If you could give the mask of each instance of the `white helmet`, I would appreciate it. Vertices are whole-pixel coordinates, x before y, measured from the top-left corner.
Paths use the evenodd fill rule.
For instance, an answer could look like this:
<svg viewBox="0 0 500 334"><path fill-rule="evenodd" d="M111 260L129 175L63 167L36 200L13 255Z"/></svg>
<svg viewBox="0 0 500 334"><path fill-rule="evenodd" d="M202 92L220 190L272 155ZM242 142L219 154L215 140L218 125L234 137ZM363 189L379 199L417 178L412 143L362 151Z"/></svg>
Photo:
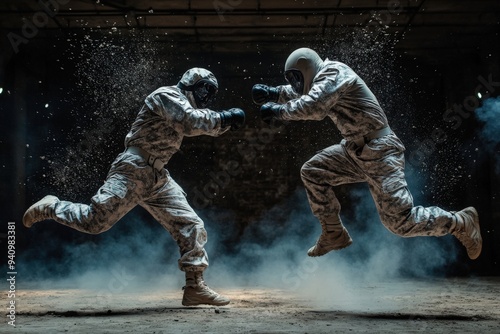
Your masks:
<svg viewBox="0 0 500 334"><path fill-rule="evenodd" d="M192 105L197 108L206 108L207 106L216 94L218 89L218 83L213 73L203 68L191 68L184 73L177 85L183 92L184 90L186 96Z"/></svg>
<svg viewBox="0 0 500 334"><path fill-rule="evenodd" d="M314 50L307 48L299 48L290 54L285 64L285 78L297 94L303 95L308 93L311 87L313 79L319 71L323 63L323 61Z"/></svg>

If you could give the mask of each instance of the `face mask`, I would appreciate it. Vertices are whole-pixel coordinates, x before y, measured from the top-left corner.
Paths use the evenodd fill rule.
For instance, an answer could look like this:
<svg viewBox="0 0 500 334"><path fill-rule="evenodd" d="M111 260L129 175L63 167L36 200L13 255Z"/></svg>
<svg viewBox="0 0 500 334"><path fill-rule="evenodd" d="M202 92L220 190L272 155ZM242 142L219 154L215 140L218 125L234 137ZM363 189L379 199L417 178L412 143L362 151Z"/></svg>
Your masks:
<svg viewBox="0 0 500 334"><path fill-rule="evenodd" d="M200 80L195 86L193 90L193 94L197 105L200 108L204 108L208 106L215 96L217 92L217 88L212 84L204 80Z"/></svg>
<svg viewBox="0 0 500 334"><path fill-rule="evenodd" d="M289 84L290 84L296 94L302 95L304 92L304 80L303 76L301 72L297 70L289 70L285 72L285 78Z"/></svg>

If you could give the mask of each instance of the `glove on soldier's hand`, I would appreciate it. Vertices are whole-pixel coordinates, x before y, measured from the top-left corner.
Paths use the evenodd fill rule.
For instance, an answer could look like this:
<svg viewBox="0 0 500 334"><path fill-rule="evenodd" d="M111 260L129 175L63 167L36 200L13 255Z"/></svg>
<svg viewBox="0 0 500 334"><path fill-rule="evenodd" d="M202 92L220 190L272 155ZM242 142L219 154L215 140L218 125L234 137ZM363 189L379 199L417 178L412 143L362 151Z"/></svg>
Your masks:
<svg viewBox="0 0 500 334"><path fill-rule="evenodd" d="M228 126L230 126L232 131L240 129L244 124L245 122L245 114L243 110L238 108L232 108L227 111L222 111L220 112L221 122L221 127L224 128Z"/></svg>
<svg viewBox="0 0 500 334"><path fill-rule="evenodd" d="M266 124L271 125L273 119L279 119L281 105L276 103L270 102L267 103L261 106L260 110L261 114L261 118Z"/></svg>
<svg viewBox="0 0 500 334"><path fill-rule="evenodd" d="M261 84L257 84L253 86L252 91L252 96L253 102L257 104L257 105L261 105L267 102L277 102L279 97L279 92L278 88L272 87L265 85Z"/></svg>

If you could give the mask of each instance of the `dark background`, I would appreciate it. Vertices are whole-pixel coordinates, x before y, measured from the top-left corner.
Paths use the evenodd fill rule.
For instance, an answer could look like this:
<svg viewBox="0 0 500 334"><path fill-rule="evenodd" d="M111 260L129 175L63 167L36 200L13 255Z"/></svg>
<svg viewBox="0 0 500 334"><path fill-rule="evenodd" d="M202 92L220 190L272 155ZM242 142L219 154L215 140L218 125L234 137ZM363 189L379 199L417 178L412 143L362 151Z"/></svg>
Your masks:
<svg viewBox="0 0 500 334"><path fill-rule="evenodd" d="M199 212L217 243L211 247L211 254L236 254L243 262L247 260L242 244L270 245L292 230L302 253L319 232L319 226L308 209L299 173L301 165L319 150L340 141L341 137L331 121L290 123L270 128L259 120L258 107L251 103L250 91L254 83L283 84L283 63L293 49L304 46L316 49L321 56L346 62L365 79L387 112L390 124L407 147L407 177L417 205L437 205L452 211L474 204L480 214L484 244L481 258L469 262L464 250L450 237L439 251L457 253L445 263L431 268L430 275L500 275L500 232L497 227L500 218L498 137L484 138L485 123L476 118L473 109L481 107L485 99L500 96L500 4L496 1L247 1L53 1L45 10L38 1L3 1L0 5L1 28L0 93L1 215L4 228L9 220L16 222L16 243L18 259L28 261L36 254L44 263L70 261L65 251L74 246L101 253L100 245L147 228L146 239L165 232L139 207L104 235L87 236L51 222L28 231L22 225L22 215L30 204L49 193L64 199L87 203L105 178L110 164L123 147L123 140L145 96L159 86L176 84L186 69L197 66L209 68L219 80L220 89L213 110L240 106L248 114L246 127L218 138L206 137L186 138L181 149L168 163L169 172L185 190L192 205ZM345 224L369 244L372 224L381 225L365 185L350 185L337 188L345 220L356 220L360 211L368 208L368 219ZM416 238L398 243L405 254L425 253L425 238ZM38 271L25 277L64 275L63 269ZM162 247L173 253L176 247L167 239ZM419 275L418 271L400 270L401 274ZM489 122L498 128L498 117ZM484 80L494 83L485 89ZM297 224L294 215L305 221Z"/></svg>

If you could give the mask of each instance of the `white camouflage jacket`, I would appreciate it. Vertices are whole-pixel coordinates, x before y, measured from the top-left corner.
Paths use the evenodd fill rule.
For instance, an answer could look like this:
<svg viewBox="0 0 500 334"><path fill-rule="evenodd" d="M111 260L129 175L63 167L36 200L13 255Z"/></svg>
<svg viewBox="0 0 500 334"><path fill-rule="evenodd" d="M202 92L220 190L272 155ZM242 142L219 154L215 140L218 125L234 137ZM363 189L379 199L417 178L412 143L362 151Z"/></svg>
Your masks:
<svg viewBox="0 0 500 334"><path fill-rule="evenodd" d="M184 136L191 136L206 135L217 136L227 131L229 127L222 129L220 115L218 112L208 109L194 109L185 95L181 93L180 89L175 86L160 87L152 93L145 99L145 103L138 114L130 130L125 139L125 146L128 147L134 146L139 147L158 158L164 162L168 162L172 155L177 152L182 142Z"/></svg>
<svg viewBox="0 0 500 334"><path fill-rule="evenodd" d="M388 126L387 118L377 99L364 82L352 69L343 63L326 59L322 67L314 79L310 90L307 95L298 96L292 89L290 85L279 86L280 96L278 103L282 103L279 117L284 120L323 120L326 116L330 117L346 140L353 140L361 137L373 131Z"/></svg>

